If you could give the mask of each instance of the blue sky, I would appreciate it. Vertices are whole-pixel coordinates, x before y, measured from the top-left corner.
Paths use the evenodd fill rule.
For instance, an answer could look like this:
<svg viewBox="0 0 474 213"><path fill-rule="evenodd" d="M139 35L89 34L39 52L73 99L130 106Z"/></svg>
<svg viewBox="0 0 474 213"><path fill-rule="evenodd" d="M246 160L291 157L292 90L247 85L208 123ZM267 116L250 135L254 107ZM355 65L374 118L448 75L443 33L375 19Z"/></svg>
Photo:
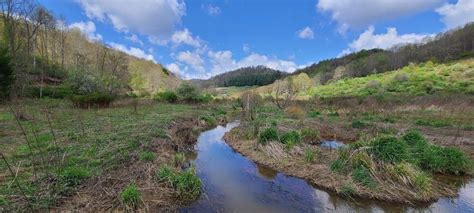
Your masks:
<svg viewBox="0 0 474 213"><path fill-rule="evenodd" d="M386 48L403 43L422 42L428 37L474 20L474 0L223 0L219 1L205 0L45 0L39 0L41 4L58 15L64 16L69 27L81 30L92 41L101 42L121 51L162 64L185 78L205 78L241 67L248 66L262 65L288 72L325 59L332 58L363 49L376 48Z"/></svg>

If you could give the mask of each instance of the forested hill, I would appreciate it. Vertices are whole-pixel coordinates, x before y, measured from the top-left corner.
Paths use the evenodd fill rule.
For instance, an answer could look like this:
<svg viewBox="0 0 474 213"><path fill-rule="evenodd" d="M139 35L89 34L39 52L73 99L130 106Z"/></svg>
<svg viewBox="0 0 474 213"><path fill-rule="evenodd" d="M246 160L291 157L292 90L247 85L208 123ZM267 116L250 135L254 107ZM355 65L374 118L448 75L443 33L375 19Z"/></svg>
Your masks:
<svg viewBox="0 0 474 213"><path fill-rule="evenodd" d="M288 75L283 72L276 70L263 66L257 66L253 67L248 67L242 68L215 76L207 80L201 80L197 79L191 80L192 83L200 87L206 88L211 87L249 86L261 86L271 84L275 81L279 79L283 78Z"/></svg>
<svg viewBox="0 0 474 213"><path fill-rule="evenodd" d="M474 23L470 23L461 28L442 33L433 38L428 39L425 43L419 44L410 44L393 48L389 50L374 49L370 50L364 50L334 59L325 60L302 69L296 71L294 74L306 73L311 77L315 78L324 84L330 80L335 79L348 78L366 76L370 74L384 72L401 68L411 63L419 63L429 61L442 63L474 56Z"/></svg>

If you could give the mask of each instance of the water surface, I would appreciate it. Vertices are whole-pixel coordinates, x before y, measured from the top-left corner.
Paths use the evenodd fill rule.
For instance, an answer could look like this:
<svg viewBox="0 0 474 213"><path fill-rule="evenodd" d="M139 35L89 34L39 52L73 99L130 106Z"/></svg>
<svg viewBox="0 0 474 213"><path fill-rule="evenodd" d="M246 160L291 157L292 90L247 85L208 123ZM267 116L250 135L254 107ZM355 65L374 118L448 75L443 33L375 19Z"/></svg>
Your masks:
<svg viewBox="0 0 474 213"><path fill-rule="evenodd" d="M404 205L367 200L346 200L334 194L317 189L301 179L288 176L266 167L258 165L236 152L226 144L223 138L224 134L240 124L234 121L225 126L219 126L214 129L201 133L196 146L196 151L187 155L189 160L196 165L198 175L203 182L203 192L200 199L179 210L183 212L355 212L421 212L474 212L474 181L466 184L461 181L456 183L461 187L460 196L454 199L444 198L433 204L414 208Z"/></svg>

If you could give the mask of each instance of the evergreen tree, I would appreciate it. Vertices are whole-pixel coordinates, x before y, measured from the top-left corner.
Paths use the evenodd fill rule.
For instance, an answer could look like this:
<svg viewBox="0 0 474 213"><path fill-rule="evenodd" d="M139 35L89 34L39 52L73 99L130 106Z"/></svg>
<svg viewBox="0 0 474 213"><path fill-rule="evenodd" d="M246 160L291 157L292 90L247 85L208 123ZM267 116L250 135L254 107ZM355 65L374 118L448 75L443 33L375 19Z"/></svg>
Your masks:
<svg viewBox="0 0 474 213"><path fill-rule="evenodd" d="M10 97L11 89L12 86L14 82L14 75L13 70L10 64L11 59L6 48L4 48L0 47L0 100L8 99Z"/></svg>

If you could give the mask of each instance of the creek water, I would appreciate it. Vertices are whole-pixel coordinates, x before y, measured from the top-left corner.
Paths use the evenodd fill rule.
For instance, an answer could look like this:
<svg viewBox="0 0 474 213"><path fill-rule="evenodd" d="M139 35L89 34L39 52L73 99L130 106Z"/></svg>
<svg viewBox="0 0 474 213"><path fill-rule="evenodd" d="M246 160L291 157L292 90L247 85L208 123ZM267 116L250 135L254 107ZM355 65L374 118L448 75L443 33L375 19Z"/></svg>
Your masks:
<svg viewBox="0 0 474 213"><path fill-rule="evenodd" d="M196 144L195 151L187 154L187 158L196 166L197 172L203 183L203 192L198 200L181 209L180 212L421 212L474 212L474 182L452 180L452 184L457 184L461 188L459 197L454 198L443 198L434 203L416 207L370 200L355 199L351 200L345 199L333 193L327 192L314 187L302 179L292 177L257 164L233 150L223 139L225 133L238 126L240 122L236 121L223 126L219 126L211 130L201 133Z"/></svg>

